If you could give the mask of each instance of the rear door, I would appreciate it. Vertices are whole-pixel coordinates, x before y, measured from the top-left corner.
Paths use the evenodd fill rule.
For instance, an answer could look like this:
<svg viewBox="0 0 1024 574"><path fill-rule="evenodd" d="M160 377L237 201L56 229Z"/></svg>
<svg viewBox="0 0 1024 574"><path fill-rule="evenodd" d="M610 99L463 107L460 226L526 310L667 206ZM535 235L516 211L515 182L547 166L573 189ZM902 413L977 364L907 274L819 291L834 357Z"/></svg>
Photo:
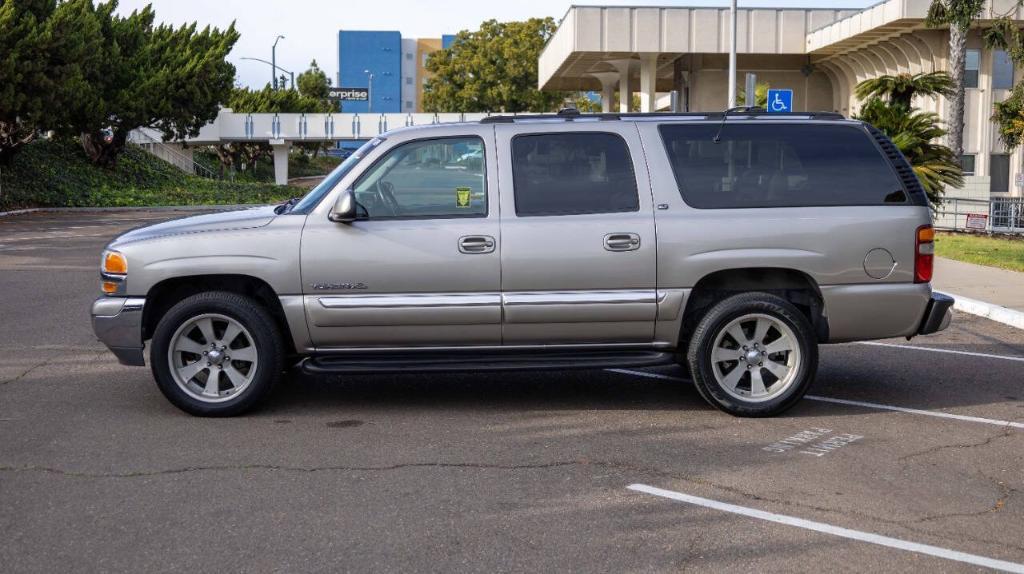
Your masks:
<svg viewBox="0 0 1024 574"><path fill-rule="evenodd" d="M592 344L650 344L653 340L656 311L656 241L649 179L636 128L631 122L560 122L556 125L544 123L497 125L496 131L501 206L503 343L507 345Z"/></svg>

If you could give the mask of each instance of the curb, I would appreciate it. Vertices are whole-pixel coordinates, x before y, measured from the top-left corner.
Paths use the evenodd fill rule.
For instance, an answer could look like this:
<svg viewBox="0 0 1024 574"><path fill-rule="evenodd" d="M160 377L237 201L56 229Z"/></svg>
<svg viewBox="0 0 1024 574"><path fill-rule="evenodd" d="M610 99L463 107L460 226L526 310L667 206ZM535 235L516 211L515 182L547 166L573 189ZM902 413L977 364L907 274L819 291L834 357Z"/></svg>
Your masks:
<svg viewBox="0 0 1024 574"><path fill-rule="evenodd" d="M943 293L955 298L953 309L966 313L986 318L1015 328L1024 330L1024 312L946 292Z"/></svg>
<svg viewBox="0 0 1024 574"><path fill-rule="evenodd" d="M197 211L226 210L233 210L260 207L267 204L236 204L232 205L193 205L171 206L134 206L112 207L65 207L31 208L0 212L0 217L7 217L40 212L45 213L74 212L122 212L145 211L184 211L188 212Z"/></svg>

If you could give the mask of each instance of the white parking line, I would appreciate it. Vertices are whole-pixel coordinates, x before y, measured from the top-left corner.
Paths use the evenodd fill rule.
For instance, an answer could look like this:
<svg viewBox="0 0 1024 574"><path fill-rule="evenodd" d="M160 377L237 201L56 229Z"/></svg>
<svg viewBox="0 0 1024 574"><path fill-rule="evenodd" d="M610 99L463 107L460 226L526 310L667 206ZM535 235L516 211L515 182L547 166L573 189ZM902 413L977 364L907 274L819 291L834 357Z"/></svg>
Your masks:
<svg viewBox="0 0 1024 574"><path fill-rule="evenodd" d="M632 370L628 369L610 368L605 371L611 372L655 379L675 381L688 381L687 379L649 372Z"/></svg>
<svg viewBox="0 0 1024 574"><path fill-rule="evenodd" d="M923 554L954 561L1005 571L1024 574L1024 564L1010 562L920 543L913 542L803 519L735 505L641 484L634 484L627 487L631 490L695 505L767 521L888 547Z"/></svg>
<svg viewBox="0 0 1024 574"><path fill-rule="evenodd" d="M1019 362L1024 362L1024 357L973 352L915 346L910 345L892 344L876 342L859 342L855 344L863 345L915 350L920 351L943 353L978 357Z"/></svg>
<svg viewBox="0 0 1024 574"><path fill-rule="evenodd" d="M908 408L887 405L875 403L855 401L814 395L805 395L805 399L824 402L901 412L972 422L1024 429L1024 423L954 414L942 412Z"/></svg>
<svg viewBox="0 0 1024 574"><path fill-rule="evenodd" d="M1008 427L1024 429L1024 423L940 412L894 406L876 403L856 401L815 395L805 395L804 399L809 400L892 411L943 418ZM623 374L655 379L683 382L692 382L687 379L655 373L625 369L605 369L608 371Z"/></svg>

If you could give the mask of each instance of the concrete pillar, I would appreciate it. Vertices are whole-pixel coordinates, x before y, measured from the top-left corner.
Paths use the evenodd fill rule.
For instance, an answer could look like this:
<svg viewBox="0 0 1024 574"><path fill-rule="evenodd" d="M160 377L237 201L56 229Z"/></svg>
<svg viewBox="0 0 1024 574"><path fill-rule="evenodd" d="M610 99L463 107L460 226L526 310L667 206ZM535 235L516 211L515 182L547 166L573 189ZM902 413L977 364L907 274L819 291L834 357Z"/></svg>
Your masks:
<svg viewBox="0 0 1024 574"><path fill-rule="evenodd" d="M635 68L636 61L629 59L621 59L607 62L614 67L618 73L619 93L619 113L628 113L632 97L632 87L630 79L631 73Z"/></svg>
<svg viewBox="0 0 1024 574"><path fill-rule="evenodd" d="M645 54L641 56L640 65L640 111L644 113L649 113L655 111L657 73L657 54Z"/></svg>
<svg viewBox="0 0 1024 574"><path fill-rule="evenodd" d="M274 165L275 181L275 185L287 185L288 181L288 166L289 144L285 143L272 143ZM281 140L273 140L276 142Z"/></svg>
<svg viewBox="0 0 1024 574"><path fill-rule="evenodd" d="M599 72L588 74L592 77L596 78L601 83L602 113L609 113L613 111L612 109L616 87L618 86L619 74L616 72Z"/></svg>

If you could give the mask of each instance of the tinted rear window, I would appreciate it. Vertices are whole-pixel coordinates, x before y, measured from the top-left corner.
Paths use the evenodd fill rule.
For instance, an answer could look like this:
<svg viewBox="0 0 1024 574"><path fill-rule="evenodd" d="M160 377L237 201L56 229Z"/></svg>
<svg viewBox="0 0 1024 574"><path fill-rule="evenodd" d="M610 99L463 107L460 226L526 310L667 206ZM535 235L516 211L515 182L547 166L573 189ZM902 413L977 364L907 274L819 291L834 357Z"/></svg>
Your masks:
<svg viewBox="0 0 1024 574"><path fill-rule="evenodd" d="M622 138L614 134L589 132L528 135L517 136L512 140L514 193L517 216L564 215L639 211L637 186L627 145Z"/></svg>
<svg viewBox="0 0 1024 574"><path fill-rule="evenodd" d="M735 208L870 205L908 202L903 186L886 159L864 131L852 126L802 124L792 125L768 124L725 124L717 144L713 140L721 127L717 124L663 125L660 130L680 192L687 204L697 208Z"/></svg>

